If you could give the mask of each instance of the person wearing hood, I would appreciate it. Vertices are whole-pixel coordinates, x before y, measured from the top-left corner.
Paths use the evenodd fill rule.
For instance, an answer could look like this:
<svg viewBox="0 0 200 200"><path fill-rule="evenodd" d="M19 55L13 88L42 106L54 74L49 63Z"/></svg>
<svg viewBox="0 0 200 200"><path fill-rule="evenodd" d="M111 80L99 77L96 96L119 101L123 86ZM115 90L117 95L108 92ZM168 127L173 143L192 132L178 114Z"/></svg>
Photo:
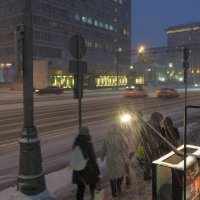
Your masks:
<svg viewBox="0 0 200 200"><path fill-rule="evenodd" d="M118 193L119 195L121 192L121 187L123 178L126 173L127 164L129 161L129 149L127 144L122 133L121 127L117 124L112 124L108 131L103 143L102 150L101 160L103 161L105 156L106 158L106 162L108 170L108 175L109 173L111 192L113 197L116 197Z"/></svg>
<svg viewBox="0 0 200 200"><path fill-rule="evenodd" d="M162 156L163 155L163 151L162 146L163 148L163 142L161 138L156 134L154 130L146 125L144 125L140 135L140 139L143 150L142 154L141 154L144 158L145 156L144 163L144 179L147 180L151 179L151 167L153 160L155 160ZM148 122L154 129L160 133L161 133L161 126L160 124L163 118L163 116L161 113L157 112L153 112L150 117L150 119Z"/></svg>
<svg viewBox="0 0 200 200"><path fill-rule="evenodd" d="M149 135L151 146L151 150L152 155L151 160L155 160L162 156L163 155L163 151L162 146L163 148L163 142L161 138L151 129L149 129ZM151 115L150 120L148 122L153 128L161 134L162 134L161 126L161 122L163 119L163 115L161 113L157 112L153 112Z"/></svg>
<svg viewBox="0 0 200 200"><path fill-rule="evenodd" d="M179 128L174 127L173 122L171 118L172 117L166 117L163 122L164 127L163 125L162 130L162 134L170 143L176 147L178 147L178 143L180 136L178 129ZM164 147L166 151L167 154L170 150L171 150L167 144L165 144Z"/></svg>
<svg viewBox="0 0 200 200"><path fill-rule="evenodd" d="M77 144L81 148L84 158L88 160L86 166L83 170L79 171L73 170L72 177L72 182L73 184L77 184L77 187L76 200L83 200L84 198L84 194L86 185L88 185L89 186L92 197L93 200L94 198L94 191L99 180L100 172L96 159L96 157L90 135L89 130L87 127L82 127L81 126L79 135L76 138L73 145L73 149Z"/></svg>

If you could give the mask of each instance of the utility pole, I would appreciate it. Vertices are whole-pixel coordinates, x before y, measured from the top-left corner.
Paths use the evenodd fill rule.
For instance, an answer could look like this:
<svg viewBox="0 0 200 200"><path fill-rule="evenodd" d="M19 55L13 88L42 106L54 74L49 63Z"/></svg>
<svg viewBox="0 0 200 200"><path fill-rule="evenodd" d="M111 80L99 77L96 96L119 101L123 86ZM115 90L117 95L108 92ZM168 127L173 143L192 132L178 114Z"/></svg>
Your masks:
<svg viewBox="0 0 200 200"><path fill-rule="evenodd" d="M46 187L45 183L44 174L42 167L42 161L40 145L40 141L37 136L37 131L35 125L34 127L33 118L34 115L33 108L33 50L32 24L32 12L31 8L32 0L24 0L23 3L24 6L23 11L23 24L24 28L23 47L23 57L22 55L23 61L23 91L24 113L24 124L20 140L19 139L20 149L19 172L18 178L17 189L21 192L27 195L35 195L40 193L44 191Z"/></svg>
<svg viewBox="0 0 200 200"><path fill-rule="evenodd" d="M186 163L187 159L186 161L187 155L187 145L186 147L187 143L187 83L188 79L187 74L189 68L189 64L188 60L189 56L189 51L187 47L184 47L183 52L183 60L184 58L183 62L184 76L185 90L185 94L184 109L185 113L184 111L184 139L183 137L184 143L184 198L182 199L186 200L187 199L186 196L186 188L187 184L186 181L187 181L186 177L186 173L187 169L186 170L187 165Z"/></svg>

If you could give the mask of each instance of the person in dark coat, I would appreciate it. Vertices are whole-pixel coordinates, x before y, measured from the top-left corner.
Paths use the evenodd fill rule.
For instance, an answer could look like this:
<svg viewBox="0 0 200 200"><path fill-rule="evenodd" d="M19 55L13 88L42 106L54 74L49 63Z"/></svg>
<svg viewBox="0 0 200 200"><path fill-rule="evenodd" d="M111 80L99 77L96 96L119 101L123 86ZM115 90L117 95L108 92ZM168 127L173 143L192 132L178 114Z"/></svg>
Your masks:
<svg viewBox="0 0 200 200"><path fill-rule="evenodd" d="M96 185L99 180L100 171L96 160L96 157L91 139L91 137L89 133L89 129L86 127L81 127L80 132L81 133L77 136L73 145L73 149L76 145L79 145L86 160L87 158L88 160L85 169L78 171L73 170L72 178L72 182L73 184L77 184L77 188L76 199L79 200L83 200L84 196L85 188L87 184L89 186L92 197L93 200L94 198L94 191L96 187Z"/></svg>
<svg viewBox="0 0 200 200"><path fill-rule="evenodd" d="M146 157L142 160L144 160L144 179L146 180L151 179L151 170L152 162L157 159L163 155L162 145L163 143L161 139L155 132L155 131L146 125L144 125L141 130L140 139L142 147L142 149L144 153L143 157ZM161 113L157 112L153 112L151 115L150 119L148 122L154 129L160 133L161 133L161 126L160 124L163 118L163 116Z"/></svg>
<svg viewBox="0 0 200 200"><path fill-rule="evenodd" d="M178 147L178 141L180 137L180 135L178 129L179 128L174 127L172 119L170 117L166 117L163 122L164 127L163 125L162 130L162 134L170 143L176 147ZM170 150L170 149L168 145L166 144L164 144L164 148L167 154Z"/></svg>

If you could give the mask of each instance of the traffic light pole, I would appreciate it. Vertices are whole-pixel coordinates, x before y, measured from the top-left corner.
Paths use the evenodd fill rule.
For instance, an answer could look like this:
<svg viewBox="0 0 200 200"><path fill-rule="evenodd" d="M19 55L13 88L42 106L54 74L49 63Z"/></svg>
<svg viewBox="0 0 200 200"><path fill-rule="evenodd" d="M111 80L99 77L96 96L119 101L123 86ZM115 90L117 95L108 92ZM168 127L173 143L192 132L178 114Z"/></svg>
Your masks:
<svg viewBox="0 0 200 200"><path fill-rule="evenodd" d="M81 70L80 62L78 62L78 80L79 78L78 85L79 83L78 90L79 88L78 92L78 96L79 96L78 100L79 104L78 102L79 106L79 132L80 134L80 129L82 126L82 104L81 100L82 96L82 92L83 88L81 87L83 87ZM80 61L79 59L78 61Z"/></svg>
<svg viewBox="0 0 200 200"><path fill-rule="evenodd" d="M74 73L74 98L79 100L78 101L79 119L79 132L80 134L80 129L82 126L82 110L81 99L83 96L83 74L87 74L87 63L83 61L81 61L81 58L85 55L86 51L86 46L84 38L79 34L75 34L70 38L69 45L69 50L71 54L76 60L70 60L69 63L69 71L70 73Z"/></svg>
<svg viewBox="0 0 200 200"><path fill-rule="evenodd" d="M117 49L116 56L116 72L117 78L116 76L117 79L117 81L116 86L117 84L116 89L119 90L119 53Z"/></svg>
<svg viewBox="0 0 200 200"><path fill-rule="evenodd" d="M19 139L20 149L19 172L18 178L17 189L21 192L27 195L35 195L41 193L46 189L44 175L42 167L42 159L41 155L40 142L37 136L37 131L34 125L33 120L33 59L33 49L32 26L32 17L31 6L32 0L26 0L22 2L24 2L23 19L24 30L23 47L23 90L24 112L24 124L20 140Z"/></svg>

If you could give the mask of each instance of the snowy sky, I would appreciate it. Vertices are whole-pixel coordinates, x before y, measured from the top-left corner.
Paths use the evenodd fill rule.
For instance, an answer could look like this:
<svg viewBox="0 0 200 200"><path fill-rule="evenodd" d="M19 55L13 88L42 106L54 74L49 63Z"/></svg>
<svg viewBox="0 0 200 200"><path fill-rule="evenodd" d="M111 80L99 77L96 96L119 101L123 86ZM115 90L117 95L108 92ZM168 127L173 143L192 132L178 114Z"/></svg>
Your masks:
<svg viewBox="0 0 200 200"><path fill-rule="evenodd" d="M169 27L193 22L200 22L200 14L199 10L200 6L200 0L132 0L132 49L136 49L142 44L148 48L154 47L165 46L167 41L167 38L164 30Z"/></svg>

